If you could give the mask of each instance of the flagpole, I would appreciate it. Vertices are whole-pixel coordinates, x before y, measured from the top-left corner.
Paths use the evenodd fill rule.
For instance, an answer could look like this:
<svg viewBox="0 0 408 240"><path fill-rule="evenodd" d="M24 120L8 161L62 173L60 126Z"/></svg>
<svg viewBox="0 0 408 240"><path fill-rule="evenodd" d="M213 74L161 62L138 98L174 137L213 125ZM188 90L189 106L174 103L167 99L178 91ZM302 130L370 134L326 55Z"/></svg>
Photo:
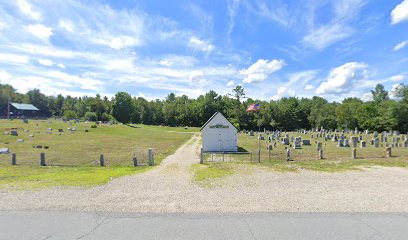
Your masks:
<svg viewBox="0 0 408 240"><path fill-rule="evenodd" d="M260 164L261 160L261 140L260 133L261 135L260 128L260 122L258 122L258 133L259 131L258 140L259 138L258 144L259 142L258 147L258 161ZM258 114L259 116L261 115L259 114Z"/></svg>

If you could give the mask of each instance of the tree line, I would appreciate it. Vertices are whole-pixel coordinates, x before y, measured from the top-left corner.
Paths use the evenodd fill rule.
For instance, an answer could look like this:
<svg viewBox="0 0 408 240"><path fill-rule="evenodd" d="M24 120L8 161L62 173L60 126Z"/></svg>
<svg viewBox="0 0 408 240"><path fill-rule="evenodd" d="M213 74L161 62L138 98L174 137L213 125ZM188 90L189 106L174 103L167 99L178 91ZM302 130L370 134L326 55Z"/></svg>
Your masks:
<svg viewBox="0 0 408 240"><path fill-rule="evenodd" d="M380 83L371 91L374 100L365 102L357 98L347 98L341 102L330 102L321 97L303 98L288 97L275 101L263 101L246 97L243 86L236 86L231 93L223 96L211 90L195 99L190 98L185 95L177 96L173 93L168 94L163 100L158 99L149 101L141 97L133 97L125 92L119 92L112 98L102 97L98 94L94 97L46 96L37 89L32 90L24 94L18 93L12 86L0 84L0 107L1 113L6 114L8 97L14 102L34 104L40 111L40 115L47 117L62 117L70 119L77 118L92 121L116 121L124 123L139 123L153 125L186 126L201 126L217 111L222 113L239 129L255 129L259 127L269 129L293 130L300 129L322 128L329 129L353 129L383 131L397 130L408 133L408 86L403 85L398 89L397 100L390 99L388 93ZM247 113L245 108L254 103L260 103L260 111L256 113Z"/></svg>

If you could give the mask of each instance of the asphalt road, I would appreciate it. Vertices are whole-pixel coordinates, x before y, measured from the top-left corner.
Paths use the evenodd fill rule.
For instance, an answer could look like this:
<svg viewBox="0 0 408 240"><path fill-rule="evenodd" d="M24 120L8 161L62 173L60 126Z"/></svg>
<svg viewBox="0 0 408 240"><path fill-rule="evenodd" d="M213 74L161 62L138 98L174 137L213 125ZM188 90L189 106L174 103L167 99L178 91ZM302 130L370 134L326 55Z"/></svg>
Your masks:
<svg viewBox="0 0 408 240"><path fill-rule="evenodd" d="M0 240L15 240L33 239L37 240L64 239L162 239L292 239L329 239L333 240L338 239L344 240L365 239L375 240L380 239L394 240L399 239L404 240L408 239L408 213L335 213L331 214L325 213L276 213L254 214L231 214L227 215L211 214L158 214L118 213L88 213L66 212L16 212L0 211Z"/></svg>

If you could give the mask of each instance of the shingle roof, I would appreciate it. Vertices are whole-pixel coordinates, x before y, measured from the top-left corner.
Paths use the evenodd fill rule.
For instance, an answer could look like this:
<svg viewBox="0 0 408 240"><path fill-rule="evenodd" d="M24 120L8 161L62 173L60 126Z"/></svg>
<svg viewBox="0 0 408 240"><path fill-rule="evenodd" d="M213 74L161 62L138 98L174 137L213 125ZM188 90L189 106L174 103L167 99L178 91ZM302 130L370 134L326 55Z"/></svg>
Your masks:
<svg viewBox="0 0 408 240"><path fill-rule="evenodd" d="M39 109L33 105L31 104L27 104L13 103L9 103L18 110L26 110L35 111L39 111Z"/></svg>

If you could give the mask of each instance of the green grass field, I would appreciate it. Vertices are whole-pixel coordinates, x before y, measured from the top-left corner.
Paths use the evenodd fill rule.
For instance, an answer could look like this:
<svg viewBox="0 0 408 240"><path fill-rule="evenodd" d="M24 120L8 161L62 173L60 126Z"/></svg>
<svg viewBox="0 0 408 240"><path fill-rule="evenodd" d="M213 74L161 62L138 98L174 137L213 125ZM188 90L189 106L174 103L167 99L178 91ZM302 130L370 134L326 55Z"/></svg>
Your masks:
<svg viewBox="0 0 408 240"><path fill-rule="evenodd" d="M92 123L75 123L71 125L58 120L51 119L49 120L31 120L26 124L19 120L0 120L0 148L9 148L11 153L17 153L17 166L10 166L11 154L0 154L0 187L4 186L30 187L63 185L74 186L85 186L106 183L111 178L145 171L151 167L132 167L132 158L135 153L140 162L146 162L148 148L154 148L155 164L159 164L167 156L171 154L186 141L191 138L194 133L199 131L199 128L188 128L136 125L100 125L96 128L91 128ZM39 167L40 152L46 153L47 167ZM10 132L10 128L17 128L20 136L2 135L6 131ZM106 168L98 167L99 155L104 153ZM49 146L49 149L38 149L33 147L38 145ZM76 132L72 134L68 132L67 127L76 128ZM52 134L47 134L47 128L53 128ZM64 129L64 133L58 134L58 128ZM17 139L23 139L25 142L17 142ZM32 133L34 137L28 137ZM90 132L85 132L86 128Z"/></svg>

